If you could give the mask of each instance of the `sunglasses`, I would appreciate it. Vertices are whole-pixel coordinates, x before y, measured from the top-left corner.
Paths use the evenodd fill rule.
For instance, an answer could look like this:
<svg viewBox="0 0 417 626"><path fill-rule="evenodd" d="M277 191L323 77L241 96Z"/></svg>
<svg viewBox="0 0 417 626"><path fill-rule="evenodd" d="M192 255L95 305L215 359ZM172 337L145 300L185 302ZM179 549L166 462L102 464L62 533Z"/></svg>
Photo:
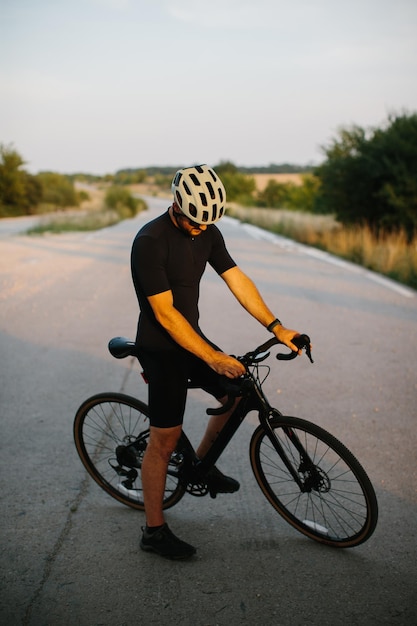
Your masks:
<svg viewBox="0 0 417 626"><path fill-rule="evenodd" d="M191 226L200 230L201 224L196 222L192 220L186 215L181 211L177 212L175 210L175 216L178 218L182 218L186 220L187 220L190 225Z"/></svg>

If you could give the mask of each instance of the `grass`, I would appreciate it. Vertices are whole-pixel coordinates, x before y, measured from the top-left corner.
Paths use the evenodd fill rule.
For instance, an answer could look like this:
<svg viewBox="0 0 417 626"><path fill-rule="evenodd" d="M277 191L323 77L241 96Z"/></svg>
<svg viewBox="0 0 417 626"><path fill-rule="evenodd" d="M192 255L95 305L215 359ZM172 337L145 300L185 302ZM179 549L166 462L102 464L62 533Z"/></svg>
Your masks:
<svg viewBox="0 0 417 626"><path fill-rule="evenodd" d="M30 235L41 235L46 233L55 234L78 231L91 231L98 230L113 225L120 221L120 217L114 209L110 210L104 205L105 190L99 187L88 186L88 193L85 194L86 198L79 207L69 207L64 210L50 212L42 217L39 223L26 232Z"/></svg>
<svg viewBox="0 0 417 626"><path fill-rule="evenodd" d="M82 231L92 231L101 229L115 224L119 222L121 218L116 211L104 210L97 211L62 213L55 214L47 218L43 218L40 223L27 231L28 235L38 235L47 233L56 234L67 232Z"/></svg>
<svg viewBox="0 0 417 626"><path fill-rule="evenodd" d="M238 207L234 207L228 210L228 214L245 222L251 223L265 229L288 237L301 243L327 251L335 255L358 264L417 289L417 236L413 241L408 242L406 233L402 231L377 237L368 227L343 227L331 216L324 216L292 211Z"/></svg>
<svg viewBox="0 0 417 626"><path fill-rule="evenodd" d="M67 209L45 215L37 225L27 231L28 235L57 234L66 232L85 231L94 231L114 225L122 220L133 216L134 210L139 211L146 210L146 204L142 199L137 199L133 208L132 205L126 206L116 197L113 208L109 208L106 204L106 192L109 187L94 187L90 185L83 201L79 208L73 207L68 207Z"/></svg>

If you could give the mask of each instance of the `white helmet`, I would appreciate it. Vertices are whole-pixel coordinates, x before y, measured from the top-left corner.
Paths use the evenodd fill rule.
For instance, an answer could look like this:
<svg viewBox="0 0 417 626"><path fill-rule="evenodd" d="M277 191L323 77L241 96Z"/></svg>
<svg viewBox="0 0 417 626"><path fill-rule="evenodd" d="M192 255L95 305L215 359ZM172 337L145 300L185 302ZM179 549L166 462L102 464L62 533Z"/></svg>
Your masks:
<svg viewBox="0 0 417 626"><path fill-rule="evenodd" d="M183 213L193 221L199 224L211 224L219 220L225 212L226 193L223 184L213 169L206 165L199 165L192 167L185 168L177 171L172 182L171 188L176 202Z"/></svg>

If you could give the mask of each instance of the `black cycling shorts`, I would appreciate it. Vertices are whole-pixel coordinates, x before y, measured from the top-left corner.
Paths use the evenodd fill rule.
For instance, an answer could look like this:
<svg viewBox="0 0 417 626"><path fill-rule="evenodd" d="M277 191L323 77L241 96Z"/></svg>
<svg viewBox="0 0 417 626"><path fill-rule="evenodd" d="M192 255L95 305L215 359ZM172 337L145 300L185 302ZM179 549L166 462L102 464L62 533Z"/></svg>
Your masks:
<svg viewBox="0 0 417 626"><path fill-rule="evenodd" d="M187 393L188 386L200 388L219 399L225 396L226 392L222 384L222 377L209 367L205 362L184 350L149 351L138 347L138 358L144 371L144 375L148 383L148 401L150 413L150 424L155 427L166 428L177 426L183 423Z"/></svg>

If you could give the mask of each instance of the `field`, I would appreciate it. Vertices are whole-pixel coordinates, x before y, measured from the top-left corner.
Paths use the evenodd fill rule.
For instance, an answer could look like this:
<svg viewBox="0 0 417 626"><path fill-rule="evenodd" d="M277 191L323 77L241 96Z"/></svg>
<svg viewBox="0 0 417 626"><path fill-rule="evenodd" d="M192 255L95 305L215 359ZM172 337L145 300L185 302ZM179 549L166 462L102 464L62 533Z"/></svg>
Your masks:
<svg viewBox="0 0 417 626"><path fill-rule="evenodd" d="M290 173L286 174L284 173L271 174L267 173L265 174L261 174L251 174L250 176L255 179L256 187L257 192L262 191L266 188L269 180L273 180L278 183L282 184L286 184L291 183L297 185L302 185L302 174L294 173Z"/></svg>
<svg viewBox="0 0 417 626"><path fill-rule="evenodd" d="M250 174L247 175L255 179L256 191L263 191L267 185L270 179L283 184L292 183L296 185L302 185L302 174L294 173L284 174L286 173L269 174L265 174ZM147 181L141 184L130 185L129 188L132 192L147 195L171 197L169 189L162 190L159 186L155 184L152 177L148 177Z"/></svg>

